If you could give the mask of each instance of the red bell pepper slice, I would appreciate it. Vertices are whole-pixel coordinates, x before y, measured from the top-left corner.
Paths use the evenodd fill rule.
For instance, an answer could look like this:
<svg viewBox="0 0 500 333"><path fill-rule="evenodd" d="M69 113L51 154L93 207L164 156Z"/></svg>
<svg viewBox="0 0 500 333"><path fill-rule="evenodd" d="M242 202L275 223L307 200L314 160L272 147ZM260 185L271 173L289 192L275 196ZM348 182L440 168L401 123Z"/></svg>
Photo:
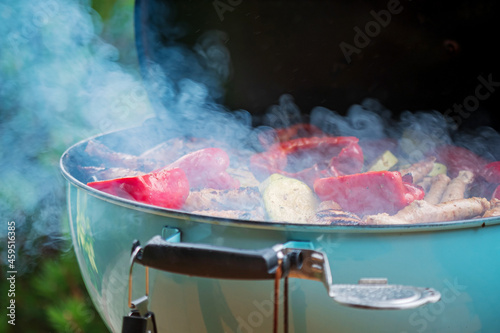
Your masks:
<svg viewBox="0 0 500 333"><path fill-rule="evenodd" d="M500 185L498 186L497 186L493 193L491 197L491 199L500 199Z"/></svg>
<svg viewBox="0 0 500 333"><path fill-rule="evenodd" d="M90 182L87 185L98 190L124 198L129 199L148 204L173 209L180 209L184 204L189 194L189 183L185 173L182 169L176 168L168 170L162 170L135 177L128 177L102 181Z"/></svg>
<svg viewBox="0 0 500 333"><path fill-rule="evenodd" d="M484 179L490 183L499 184L500 184L500 161L495 161L497 162L492 162L484 166L482 170L481 175Z"/></svg>
<svg viewBox="0 0 500 333"><path fill-rule="evenodd" d="M315 126L311 124L303 123L299 123L286 128L277 129L276 134L280 142L289 141L289 140L304 137L321 136L326 135L322 130Z"/></svg>
<svg viewBox="0 0 500 333"><path fill-rule="evenodd" d="M358 143L358 138L352 137L311 137L296 139L274 144L265 152L252 155L250 159L250 168L254 174L258 179L262 180L274 173L278 173L290 177L299 179L312 186L316 179L325 177L356 173L360 171L363 165L363 155L362 150Z"/></svg>
<svg viewBox="0 0 500 333"><path fill-rule="evenodd" d="M423 188L404 181L399 171L377 171L334 177L319 179L314 182L314 189L316 193L321 200L332 200L338 203L343 209L360 215L375 214L385 212L392 215L415 200L421 200L424 196Z"/></svg>
<svg viewBox="0 0 500 333"><path fill-rule="evenodd" d="M271 129L260 134L258 138L260 143L265 147L269 147L273 144L277 142L283 142L298 138L311 137L315 136L317 137L326 135L322 130L315 126L311 124L305 123L299 123L286 128Z"/></svg>
<svg viewBox="0 0 500 333"><path fill-rule="evenodd" d="M228 189L234 189L239 188L240 184L238 180L234 178L227 173L227 169L230 164L230 159L227 153L223 150L219 148L205 148L185 155L169 165L159 170L167 170L177 168L184 170L189 181L191 189L208 187L221 190Z"/></svg>
<svg viewBox="0 0 500 333"><path fill-rule="evenodd" d="M477 175L481 173L483 168L489 162L466 148L450 145L444 145L438 147L430 153L437 158L436 162L442 163L447 166L449 176L453 178L456 177L461 170L468 170Z"/></svg>

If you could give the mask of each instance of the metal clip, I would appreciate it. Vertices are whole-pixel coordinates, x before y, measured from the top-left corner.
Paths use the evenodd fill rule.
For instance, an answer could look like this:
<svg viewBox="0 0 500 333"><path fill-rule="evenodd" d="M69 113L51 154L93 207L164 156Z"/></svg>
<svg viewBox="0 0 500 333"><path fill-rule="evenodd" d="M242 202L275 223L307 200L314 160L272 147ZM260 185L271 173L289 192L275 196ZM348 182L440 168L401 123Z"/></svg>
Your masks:
<svg viewBox="0 0 500 333"><path fill-rule="evenodd" d="M133 266L136 259L141 252L140 244L137 240L134 245L130 261L129 280L128 301L128 305L131 311L128 315L123 317L122 333L144 333L148 332L157 333L157 328L154 313L148 310L149 292L149 269L146 265L145 270L146 279L145 290L145 295L135 300L132 300L133 278Z"/></svg>
<svg viewBox="0 0 500 333"><path fill-rule="evenodd" d="M132 301L133 276L133 266L136 259L141 250L140 244L137 242L133 250L130 261L129 276L128 304L129 308L132 310L141 310L137 308L139 304L145 305L147 310L147 302L149 294L149 269L146 265L145 268L146 281L145 288L145 295L139 299L133 302ZM145 313L141 313L141 315L143 314Z"/></svg>
<svg viewBox="0 0 500 333"><path fill-rule="evenodd" d="M283 253L281 244L274 248L277 254L278 260L278 265L276 269L274 283L274 305L273 314L273 333L278 333L279 311L280 282L280 281L284 275L285 279L284 302L284 333L288 333L288 279L284 270L284 259L286 258Z"/></svg>

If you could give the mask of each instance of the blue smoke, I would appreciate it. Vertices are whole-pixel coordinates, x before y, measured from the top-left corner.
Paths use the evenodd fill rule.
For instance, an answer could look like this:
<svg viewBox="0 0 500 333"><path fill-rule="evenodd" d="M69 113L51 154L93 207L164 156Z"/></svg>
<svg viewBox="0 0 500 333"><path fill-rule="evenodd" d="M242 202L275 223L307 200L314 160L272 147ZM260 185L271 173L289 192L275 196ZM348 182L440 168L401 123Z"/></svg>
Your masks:
<svg viewBox="0 0 500 333"><path fill-rule="evenodd" d="M152 114L146 95L138 74L133 68L124 66L119 62L120 56L118 49L100 37L103 25L99 16L91 7L89 1L53 0L24 0L14 1L0 0L0 215L2 219L0 235L5 240L8 221L16 221L17 248L19 255L18 267L29 271L41 250L52 249L56 250L67 247L64 230L66 217L64 183L58 168L59 157L66 148L76 142L92 135L138 124ZM0 260L7 260L3 252ZM133 22L121 22L129 25Z"/></svg>

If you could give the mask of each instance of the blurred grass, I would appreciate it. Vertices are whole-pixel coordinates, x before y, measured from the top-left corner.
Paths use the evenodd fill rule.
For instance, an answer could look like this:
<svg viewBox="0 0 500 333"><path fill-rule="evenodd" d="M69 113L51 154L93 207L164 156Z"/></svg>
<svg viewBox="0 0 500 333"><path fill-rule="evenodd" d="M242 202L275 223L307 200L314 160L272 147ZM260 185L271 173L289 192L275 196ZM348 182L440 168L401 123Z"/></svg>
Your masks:
<svg viewBox="0 0 500 333"><path fill-rule="evenodd" d="M21 332L32 333L45 332L108 332L107 328L97 313L85 289L73 251L61 253L55 253L45 257L29 275L18 276L16 280L16 326L8 325L3 332ZM5 320L1 321L6 324Z"/></svg>
<svg viewBox="0 0 500 333"><path fill-rule="evenodd" d="M13 180L22 181L23 177L15 177L17 170L12 170L12 175L7 184L0 184L0 205L4 205L0 211L9 212L4 218L16 222L16 268L19 267L15 287L16 317L15 326L9 325L4 313L5 309L1 311L3 318L0 322L0 332L57 332L107 332L108 330L95 309L85 287L70 241L68 230L67 212L65 204L60 207L61 211L53 213L51 225L59 229L59 240L36 239L29 244L24 244L30 237L31 229L43 213L47 215L46 204L36 197L37 191L32 184L17 184ZM133 0L96 0L92 5L102 18L102 26L101 37L120 51L121 57L119 61L126 66L136 66L136 60L133 26ZM50 193L51 199L65 202L65 185L58 169L59 158L67 147L67 138L53 137L42 142L47 146L39 148L37 155L30 158L40 167L40 172L51 175L60 187ZM0 106L0 113L3 121L14 117L16 110L4 104ZM9 284L3 280L0 284L0 299L7 299ZM30 193L19 193L21 188L33 188L29 206L19 203L30 197ZM3 272L7 272L7 266L0 266ZM0 243L0 250L5 251L5 246ZM23 200L18 200L21 195Z"/></svg>

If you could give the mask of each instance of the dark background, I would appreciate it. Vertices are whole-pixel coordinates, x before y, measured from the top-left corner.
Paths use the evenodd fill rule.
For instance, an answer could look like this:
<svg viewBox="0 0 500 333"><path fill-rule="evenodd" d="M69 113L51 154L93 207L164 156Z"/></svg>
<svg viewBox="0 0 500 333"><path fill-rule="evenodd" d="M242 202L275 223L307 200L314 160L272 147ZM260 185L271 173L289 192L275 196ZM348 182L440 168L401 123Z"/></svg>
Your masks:
<svg viewBox="0 0 500 333"><path fill-rule="evenodd" d="M498 57L494 41L500 29L496 19L500 4L494 1L452 1L404 0L400 2L375 0L369 1L237 1L215 8L213 1L169 1L176 4L166 14L165 1L140 0L140 17L136 25L147 26L138 38L144 42L139 46L144 66L148 58L162 63L157 46L149 39L152 31L160 31L160 41L164 46L179 43L192 46L204 31L215 29L227 32L226 45L231 55L233 72L226 82L226 97L222 102L231 109L245 109L256 115L265 113L270 105L276 104L281 93L291 94L302 111L306 113L316 106L323 106L341 113L367 97L377 99L397 117L403 111L437 110L443 113L475 94L479 76L487 78L490 74L495 82L500 81ZM398 3L399 14L392 14L388 24L372 34L368 43L347 60L339 45L343 42L355 46L356 26L364 32L367 23L375 20L371 12L387 10L390 3ZM498 119L499 93L493 93L462 118L461 127L491 126L498 130L500 125ZM181 27L172 33L172 26Z"/></svg>

